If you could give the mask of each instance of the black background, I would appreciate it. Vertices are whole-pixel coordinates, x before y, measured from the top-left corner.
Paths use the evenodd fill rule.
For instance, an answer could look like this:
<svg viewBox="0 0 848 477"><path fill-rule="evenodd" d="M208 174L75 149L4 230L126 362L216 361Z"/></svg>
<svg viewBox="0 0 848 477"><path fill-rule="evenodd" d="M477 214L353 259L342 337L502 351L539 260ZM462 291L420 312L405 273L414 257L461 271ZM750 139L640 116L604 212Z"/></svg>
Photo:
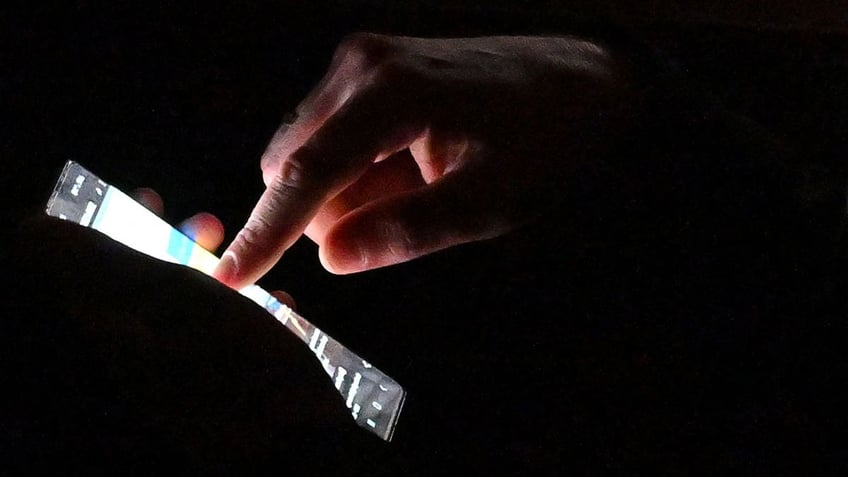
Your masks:
<svg viewBox="0 0 848 477"><path fill-rule="evenodd" d="M520 469L556 474L560 469L619 470L646 463L673 472L700 466L737 466L760 472L784 468L781 463L834 465L845 452L827 438L817 394L832 392L840 372L838 321L840 307L828 302L822 310L805 304L807 288L771 291L754 271L731 271L726 258L706 265L691 258L710 256L708 249L689 249L685 268L667 254L668 238L645 242L619 233L593 235L589 243L557 216L502 238L446 251L414 262L353 276L331 276L318 265L316 245L301 239L260 283L292 293L303 315L407 386L410 397L392 448L410 468L449 473L459 465L505 472ZM348 33L361 30L425 36L568 32L570 23L591 16L584 10L551 4L358 2L174 5L132 6L118 2L72 2L66 5L37 5L3 10L0 151L5 244L22 218L39 213L64 162L72 158L126 192L143 185L156 189L166 201L166 218L173 223L202 209L219 215L232 239L263 189L257 161L279 121L320 78L337 43ZM838 14L805 17L831 20L825 25L793 25L791 30L772 29L775 19L748 14L740 26L728 12L717 16L664 15L633 7L625 12L599 8L588 13L612 16L660 46L698 83L718 94L730 107L757 120L792 149L825 165L844 157L848 78ZM797 298L790 319L780 315L786 294ZM827 280L837 291L843 282L835 272ZM738 283L754 284L742 293Z"/></svg>

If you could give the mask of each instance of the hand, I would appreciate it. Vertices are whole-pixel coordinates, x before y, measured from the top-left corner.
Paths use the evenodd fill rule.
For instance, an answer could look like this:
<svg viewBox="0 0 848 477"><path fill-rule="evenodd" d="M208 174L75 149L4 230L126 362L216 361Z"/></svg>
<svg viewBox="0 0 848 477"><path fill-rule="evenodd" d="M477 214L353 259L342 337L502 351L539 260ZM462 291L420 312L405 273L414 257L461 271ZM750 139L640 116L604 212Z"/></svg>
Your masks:
<svg viewBox="0 0 848 477"><path fill-rule="evenodd" d="M276 132L261 161L266 189L244 227L224 254L215 276L236 288L255 282L303 232L320 245L320 260L330 272L351 273L402 262L454 245L495 237L546 213L561 202L574 174L601 159L603 149L638 101L625 63L599 44L571 37L502 37L438 40L358 34L348 39L338 49L326 76L297 109L297 120Z"/></svg>
<svg viewBox="0 0 848 477"><path fill-rule="evenodd" d="M222 222L214 215L207 212L200 212L179 223L176 228L193 240L204 249L214 253L223 242L225 230ZM138 202L160 217L164 211L164 201L154 189L143 187L134 190L130 195ZM281 289L270 292L277 300L295 310L296 304L292 296Z"/></svg>

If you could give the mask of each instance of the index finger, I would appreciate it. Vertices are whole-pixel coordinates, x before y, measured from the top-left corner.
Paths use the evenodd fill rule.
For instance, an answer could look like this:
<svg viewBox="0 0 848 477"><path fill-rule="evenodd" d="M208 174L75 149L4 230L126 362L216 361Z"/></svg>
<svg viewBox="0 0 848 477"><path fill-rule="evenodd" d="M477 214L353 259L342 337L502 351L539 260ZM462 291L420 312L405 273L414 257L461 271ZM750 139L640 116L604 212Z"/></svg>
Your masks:
<svg viewBox="0 0 848 477"><path fill-rule="evenodd" d="M373 70L384 58L392 40L379 35L359 33L347 36L338 47L326 73L318 84L298 106L296 110L276 131L260 161L266 186L270 185L280 166L280 162L308 140L314 132L372 77Z"/></svg>
<svg viewBox="0 0 848 477"><path fill-rule="evenodd" d="M258 201L245 225L225 252L213 276L226 284L237 289L252 283L269 270L300 235L322 204L356 181L372 162L406 147L421 134L424 122L417 116L412 95L400 88L400 82L387 80L379 75L362 90L353 96L340 108L299 148L281 161L278 172Z"/></svg>

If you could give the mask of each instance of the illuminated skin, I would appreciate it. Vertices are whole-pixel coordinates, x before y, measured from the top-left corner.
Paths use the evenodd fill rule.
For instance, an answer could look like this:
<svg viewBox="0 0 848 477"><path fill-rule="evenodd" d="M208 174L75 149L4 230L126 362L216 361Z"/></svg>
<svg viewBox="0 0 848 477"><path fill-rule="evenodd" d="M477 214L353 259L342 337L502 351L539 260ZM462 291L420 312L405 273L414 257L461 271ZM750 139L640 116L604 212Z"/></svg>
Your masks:
<svg viewBox="0 0 848 477"><path fill-rule="evenodd" d="M277 131L260 161L266 188L242 231L226 251L214 276L235 289L254 282L269 270L303 232L319 245L319 258L326 269L335 273L352 273L403 262L450 246L499 236L543 214L562 197L569 178L594 160L617 126L629 118L637 101L627 63L599 44L573 37L498 37L463 39L425 39L358 34L341 43L324 78L298 107L295 121Z"/></svg>
<svg viewBox="0 0 848 477"><path fill-rule="evenodd" d="M216 216L206 212L200 212L182 221L176 227L203 248L213 252L220 246L224 238L224 226ZM130 193L134 199L156 214L161 216L164 211L164 202L161 197L155 190L148 188L139 188ZM277 300L293 309L297 309L294 299L286 292L277 290L271 293Z"/></svg>
<svg viewBox="0 0 848 477"><path fill-rule="evenodd" d="M178 233L154 216L163 212L163 200L154 190L144 188L133 192L135 201L118 190L104 183L80 167L69 163L48 209L48 214L55 217L78 219L70 207L53 206L57 204L73 203L74 196L84 197L78 203L80 224L88 226L130 247L168 262L182 264L207 274L217 261L212 251L220 244L223 236L223 226L217 218L207 213L199 213L181 223L179 228L183 233ZM391 439L404 399L405 392L401 386L388 376L301 317L292 312L293 300L283 292L270 293L255 286L249 286L239 292L267 311L310 349L341 395L355 422L387 441ZM98 207L84 203L92 192L100 196L104 195L99 185L108 189ZM99 212L86 219L86 215L92 208L99 208ZM186 237L195 238L195 243L191 243ZM81 184L95 182L86 188ZM74 187L64 187L72 181Z"/></svg>

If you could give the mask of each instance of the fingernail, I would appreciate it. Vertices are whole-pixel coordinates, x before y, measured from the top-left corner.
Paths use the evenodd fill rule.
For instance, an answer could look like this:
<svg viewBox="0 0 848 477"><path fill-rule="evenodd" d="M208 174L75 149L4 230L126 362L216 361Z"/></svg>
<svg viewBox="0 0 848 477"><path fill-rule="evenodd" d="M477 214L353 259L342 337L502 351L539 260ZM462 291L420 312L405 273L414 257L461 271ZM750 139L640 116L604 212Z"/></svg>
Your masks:
<svg viewBox="0 0 848 477"><path fill-rule="evenodd" d="M325 248L321 247L319 250L319 260L323 267L328 271L332 273L338 273L330 262Z"/></svg>
<svg viewBox="0 0 848 477"><path fill-rule="evenodd" d="M236 277L238 270L238 266L236 257L234 253L230 251L225 251L218 265L213 273L213 277L226 285L230 286Z"/></svg>

